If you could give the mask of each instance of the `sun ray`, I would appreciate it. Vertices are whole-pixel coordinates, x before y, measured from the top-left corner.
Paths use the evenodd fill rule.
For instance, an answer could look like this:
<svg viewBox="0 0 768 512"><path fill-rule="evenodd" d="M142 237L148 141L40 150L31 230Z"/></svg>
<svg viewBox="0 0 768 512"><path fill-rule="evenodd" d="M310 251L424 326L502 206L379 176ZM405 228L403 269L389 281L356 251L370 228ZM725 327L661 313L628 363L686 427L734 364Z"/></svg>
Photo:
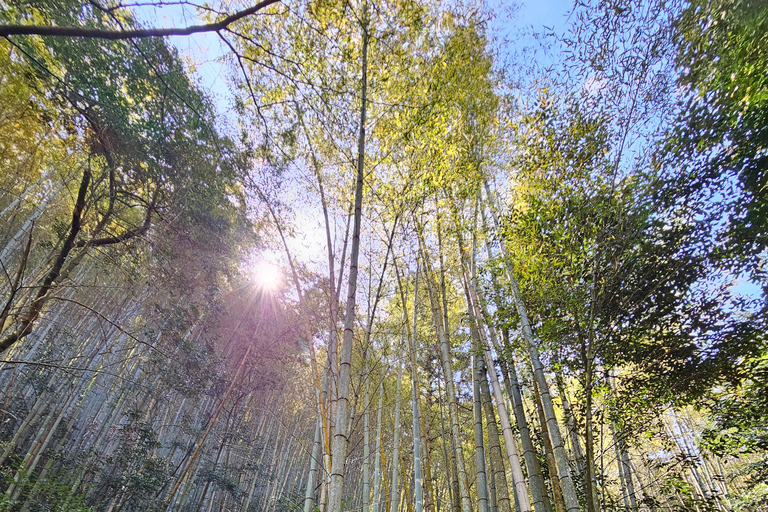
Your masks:
<svg viewBox="0 0 768 512"><path fill-rule="evenodd" d="M257 283L266 291L274 291L279 287L282 281L282 273L280 267L276 264L266 259L259 259L254 266L254 277Z"/></svg>

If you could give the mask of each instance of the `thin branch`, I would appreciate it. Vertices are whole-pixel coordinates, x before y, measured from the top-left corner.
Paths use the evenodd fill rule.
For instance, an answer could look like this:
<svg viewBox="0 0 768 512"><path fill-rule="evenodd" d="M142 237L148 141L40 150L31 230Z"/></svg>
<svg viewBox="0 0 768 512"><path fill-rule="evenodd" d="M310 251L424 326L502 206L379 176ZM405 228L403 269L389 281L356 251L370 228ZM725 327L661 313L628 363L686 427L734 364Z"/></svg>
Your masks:
<svg viewBox="0 0 768 512"><path fill-rule="evenodd" d="M39 362L19 360L14 360L0 359L0 363L11 365L25 365L46 368L50 368L68 371L73 371L90 372L96 375L101 374L113 377L129 383L146 389L150 389L149 387L137 381L129 379L119 374L108 372L99 368L77 367L67 366L44 362ZM5 366L0 367L0 371L13 369L17 366ZM0 411L13 415L7 411L0 409Z"/></svg>
<svg viewBox="0 0 768 512"><path fill-rule="evenodd" d="M103 320L110 324L123 334L139 344L147 346L150 349L157 352L169 360L172 360L171 356L167 354L153 344L138 338L134 335L126 330L117 323L95 309L77 300L59 296L53 296L49 299L72 303L81 307L87 310Z"/></svg>
<svg viewBox="0 0 768 512"><path fill-rule="evenodd" d="M114 40L172 36L184 36L204 32L217 32L226 28L233 23L279 1L280 0L264 0L249 8L239 11L217 22L213 23L183 27L122 30L113 30L79 27L67 27L32 25L0 25L0 37L6 37L16 35L31 35L61 37L72 37Z"/></svg>

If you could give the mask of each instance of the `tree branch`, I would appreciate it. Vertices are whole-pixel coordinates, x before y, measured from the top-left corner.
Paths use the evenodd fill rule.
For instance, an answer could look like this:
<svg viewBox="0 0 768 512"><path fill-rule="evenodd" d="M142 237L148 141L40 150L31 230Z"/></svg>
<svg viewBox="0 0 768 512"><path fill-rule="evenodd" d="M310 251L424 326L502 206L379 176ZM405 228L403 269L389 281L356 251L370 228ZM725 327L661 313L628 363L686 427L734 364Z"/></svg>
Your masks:
<svg viewBox="0 0 768 512"><path fill-rule="evenodd" d="M90 167L84 170L75 204L73 208L70 231L53 265L48 272L42 284L23 319L18 330L12 334L3 336L0 340L0 353L32 332L34 325L37 320L46 301L46 296L60 275L63 266L74 245L81 228L82 214L85 207L86 195L92 177Z"/></svg>
<svg viewBox="0 0 768 512"><path fill-rule="evenodd" d="M264 0L249 8L239 11L226 17L218 22L200 25L195 25L187 27L139 29L127 30L113 30L79 27L69 27L30 25L0 25L0 37L6 37L14 35L30 35L62 37L94 38L112 40L121 40L139 38L174 36L185 36L197 33L219 31L226 28L233 23L281 0Z"/></svg>
<svg viewBox="0 0 768 512"><path fill-rule="evenodd" d="M151 221L152 207L148 207L144 223L140 227L129 230L119 235L114 236L110 236L88 240L79 240L74 246L78 248L87 247L94 247L115 244L123 242L146 233L151 225Z"/></svg>

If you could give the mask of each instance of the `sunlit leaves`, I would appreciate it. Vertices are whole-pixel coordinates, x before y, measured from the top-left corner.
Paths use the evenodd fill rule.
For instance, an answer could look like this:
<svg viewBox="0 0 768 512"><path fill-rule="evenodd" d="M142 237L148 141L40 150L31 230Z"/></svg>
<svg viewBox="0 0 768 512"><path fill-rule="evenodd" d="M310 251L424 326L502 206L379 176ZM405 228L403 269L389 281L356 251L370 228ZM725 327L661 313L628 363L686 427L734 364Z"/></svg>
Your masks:
<svg viewBox="0 0 768 512"><path fill-rule="evenodd" d="M692 93L670 142L672 166L684 168L687 179L681 177L680 186L697 189L706 194L719 215L728 220L719 242L723 244L723 251L737 257L755 279L762 274L768 227L768 200L765 195L768 172L768 129L768 78L765 73L768 50L768 11L765 2L750 0L718 0L709 2L695 1L685 8L676 23L677 63L681 73L679 83ZM721 196L720 190L731 188L734 193Z"/></svg>

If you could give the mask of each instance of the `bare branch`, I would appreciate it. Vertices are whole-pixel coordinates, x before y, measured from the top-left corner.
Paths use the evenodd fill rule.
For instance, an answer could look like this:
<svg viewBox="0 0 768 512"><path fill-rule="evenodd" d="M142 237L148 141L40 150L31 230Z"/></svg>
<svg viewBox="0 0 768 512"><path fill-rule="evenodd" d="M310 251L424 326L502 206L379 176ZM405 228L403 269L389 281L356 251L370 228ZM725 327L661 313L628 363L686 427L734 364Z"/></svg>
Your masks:
<svg viewBox="0 0 768 512"><path fill-rule="evenodd" d="M172 357L151 343L140 339L125 329L116 322L112 320L102 313L88 305L74 299L58 296L54 296L49 299L72 303L85 309L108 323L132 340L139 344L146 346L151 350L159 353L168 360L172 360Z"/></svg>
<svg viewBox="0 0 768 512"><path fill-rule="evenodd" d="M279 1L280 0L264 0L249 8L239 11L226 17L219 22L185 27L161 28L122 30L113 30L79 27L69 27L30 25L0 25L0 37L6 37L16 35L31 35L61 37L95 38L99 39L116 40L172 36L184 36L204 32L217 32L226 28L233 23Z"/></svg>

